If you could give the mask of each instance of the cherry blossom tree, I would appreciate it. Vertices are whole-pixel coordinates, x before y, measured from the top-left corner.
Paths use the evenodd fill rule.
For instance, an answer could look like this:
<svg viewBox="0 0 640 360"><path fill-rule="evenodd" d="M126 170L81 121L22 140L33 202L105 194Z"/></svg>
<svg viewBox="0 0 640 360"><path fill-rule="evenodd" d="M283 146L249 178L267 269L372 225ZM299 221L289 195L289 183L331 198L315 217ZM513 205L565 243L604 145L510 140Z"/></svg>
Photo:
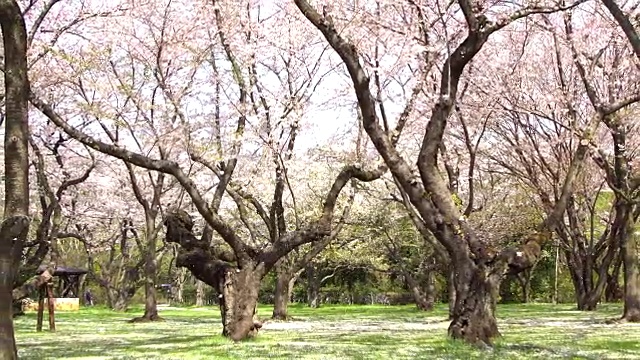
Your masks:
<svg viewBox="0 0 640 360"><path fill-rule="evenodd" d="M334 213L342 188L353 178L370 182L382 175L382 170L365 171L356 166L348 166L341 170L327 194L321 211L313 218L292 228L283 225L283 196L286 180L285 163L290 159L301 116L300 107L313 91L317 69L306 67L297 68L307 78L286 76L283 83L286 96L277 95L262 78L264 72L281 73L277 68L295 60L292 55L284 57L283 62L270 68L256 58L258 53L244 52L263 45L258 40L278 38L268 30L281 31L276 27L270 27L269 17L263 18L258 7L238 8L215 2L198 6L189 24L196 27L175 30L185 37L164 48L154 72L163 94L163 102L159 105L184 135L174 139L183 152L175 154L173 159L159 159L128 149L126 144L118 146L81 131L64 120L65 114L51 106L35 93L31 94L31 103L68 134L88 146L137 166L172 175L189 195L193 204L206 223L202 237L195 236L192 217L182 209L176 209L166 217L167 232L166 241L181 245L177 265L186 267L199 279L216 288L222 296L221 307L225 334L236 340L244 339L258 327L252 320L260 281L279 259L301 245L325 239L333 231ZM266 143L264 154L272 158L276 169L276 183L273 200L269 210L262 203L260 196L251 194L249 186L243 185L243 178L235 175L243 159L251 159L251 152L245 153L251 141ZM206 202L203 194L209 189L199 188L180 163L190 160L206 168L218 179L210 200ZM206 81L203 71L213 75L214 83L207 87L198 87L200 94L190 93L180 77L185 76L196 84ZM166 4L159 25L177 16L184 17L184 12L177 13L177 5ZM206 96L213 103L194 112L189 111L187 102L198 100L197 96ZM221 216L231 210L223 202L225 193L237 208L237 217L227 220ZM247 170L257 177L261 163L253 165L249 161ZM257 231L255 219L263 221L268 232ZM213 236L215 231L228 247L216 245ZM213 149L209 150L201 145L212 138ZM215 25L215 32L201 25L212 21ZM107 111L99 116L104 119L111 113L106 102ZM257 214L257 219L250 216L249 207ZM288 46L307 46L305 41ZM244 229L236 230L236 224L244 224ZM189 93L190 99L180 96L184 92ZM234 18L245 19L240 23L233 22ZM160 26L155 35L163 34ZM238 119L233 126L230 119ZM203 51L195 50L199 45Z"/></svg>
<svg viewBox="0 0 640 360"><path fill-rule="evenodd" d="M492 339L499 335L494 313L497 286L509 267L524 269L531 267L541 252L541 245L550 239L551 233L557 225L569 199L575 178L579 174L589 150L589 139L602 118L620 109L613 107L603 108L600 116L596 116L583 131L581 138L587 140L580 143L572 157L571 164L563 183L562 192L552 211L541 225L538 232L525 239L519 249L510 248L503 251L491 251L476 234L456 207L446 183L440 174L437 161L448 119L457 100L460 80L466 67L480 51L494 33L517 20L536 13L551 13L578 5L534 5L506 13L507 9L466 1L458 3L466 25L453 39L445 39L450 46L445 52L437 98L427 125L417 160L419 177L414 175L409 164L394 147L389 138L390 133L380 124L376 106L376 99L370 86L372 74L365 69L360 59L362 53L370 49L358 47L343 32L344 24L333 15L330 7L325 5L322 14L306 0L295 0L296 4L304 16L323 34L327 41L340 56L348 70L362 115L363 124L372 141L402 188L426 227L446 249L456 270L456 304L449 333L452 337L478 344L490 344ZM406 6L415 14L417 25L423 24L421 35L429 40L430 30L426 15L428 9L446 9L453 12L452 8L440 3L430 5L409 1ZM488 16L497 16L494 21Z"/></svg>
<svg viewBox="0 0 640 360"><path fill-rule="evenodd" d="M602 117L602 121L610 133L613 150L613 160L602 148L593 156L596 163L604 170L606 182L613 191L614 197L611 214L615 217L610 221L611 243L612 248L620 247L620 255L622 259L625 290L622 321L640 322L640 268L637 249L638 241L635 229L640 213L637 203L640 187L637 171L631 164L633 156L629 148L632 143L628 140L633 134L637 134L637 127L633 125L634 112L630 108L629 111L619 111ZM640 101L640 90L637 85L640 74L638 70L639 62L634 63L632 53L628 47L629 43L638 60L640 60L639 44L637 31L631 26L629 19L613 1L602 1L621 28L612 29L611 40L600 43L591 43L585 48L585 41L587 29L575 20L572 12L567 13L564 19L564 28L577 73L583 85L590 104L596 112L603 112L604 108L616 106L621 98L623 102L632 103ZM629 42L625 41L618 33L622 29Z"/></svg>

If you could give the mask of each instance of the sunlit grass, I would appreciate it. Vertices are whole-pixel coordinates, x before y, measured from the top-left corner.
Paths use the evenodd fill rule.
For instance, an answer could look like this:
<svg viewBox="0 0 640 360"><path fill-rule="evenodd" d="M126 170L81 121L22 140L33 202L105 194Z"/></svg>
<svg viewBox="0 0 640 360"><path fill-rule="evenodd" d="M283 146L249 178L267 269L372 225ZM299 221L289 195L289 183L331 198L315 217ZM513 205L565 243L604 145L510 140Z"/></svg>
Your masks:
<svg viewBox="0 0 640 360"><path fill-rule="evenodd" d="M386 359L640 359L640 325L630 324L609 325L604 322L620 313L620 306L605 304L596 312L578 312L570 305L529 304L499 306L500 329L504 335L492 350L479 350L446 338L446 306L440 306L431 313L418 312L413 306L325 306L319 309L311 309L301 305L293 305L289 310L294 319L289 322L267 322L264 329L256 339L236 344L221 337L221 327L218 309L214 307L202 308L165 309L160 312L166 322L129 324L125 321L140 313L140 308L125 314L97 308L56 314L57 333L35 333L35 315L31 314L18 319L16 323L21 359ZM263 318L268 318L272 308L261 306L258 314Z"/></svg>

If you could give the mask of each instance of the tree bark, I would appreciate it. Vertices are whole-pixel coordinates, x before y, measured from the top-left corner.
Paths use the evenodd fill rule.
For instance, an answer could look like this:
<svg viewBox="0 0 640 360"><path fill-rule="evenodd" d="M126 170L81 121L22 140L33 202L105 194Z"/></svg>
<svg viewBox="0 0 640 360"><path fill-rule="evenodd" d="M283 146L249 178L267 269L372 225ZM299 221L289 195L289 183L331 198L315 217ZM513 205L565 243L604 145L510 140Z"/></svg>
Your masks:
<svg viewBox="0 0 640 360"><path fill-rule="evenodd" d="M176 286L172 288L173 297L174 301L180 304L184 304L184 285L186 281L188 270L184 268L179 268L177 272L176 281Z"/></svg>
<svg viewBox="0 0 640 360"><path fill-rule="evenodd" d="M129 305L132 298L135 294L135 289L129 288L123 288L119 289L113 288L107 288L107 297L108 305L113 311L123 312L127 310Z"/></svg>
<svg viewBox="0 0 640 360"><path fill-rule="evenodd" d="M236 342L255 335L262 325L255 317L259 290L261 279L261 275L251 270L237 270L232 268L228 268L224 271L224 275L220 280L220 292L222 296L220 299L220 305L223 327L223 335L230 338Z"/></svg>
<svg viewBox="0 0 640 360"><path fill-rule="evenodd" d="M455 279L456 273L454 268L451 268L448 273L447 281L448 297L449 320L453 319L456 303L456 290Z"/></svg>
<svg viewBox="0 0 640 360"><path fill-rule="evenodd" d="M156 281L157 275L157 266L155 256L155 245L152 252L147 248L147 259L145 263L145 311L143 317L145 320L152 321L162 320L158 314L157 303Z"/></svg>
<svg viewBox="0 0 640 360"><path fill-rule="evenodd" d="M427 284L425 284L425 290L408 271L404 271L404 276L411 291L415 302L418 309L422 311L429 311L433 310L434 304L434 293L435 288L432 283L433 281L433 276L430 270L427 279Z"/></svg>
<svg viewBox="0 0 640 360"><path fill-rule="evenodd" d="M155 215L152 216L154 217L146 219L147 227L145 236L147 240L144 254L145 258L144 267L145 308L143 316L132 320L134 322L140 321L144 322L151 321L160 321L164 320L158 315L156 286L157 280L157 259L156 261L157 233L155 227Z"/></svg>
<svg viewBox="0 0 640 360"><path fill-rule="evenodd" d="M624 295L619 281L620 273L621 268L623 259L621 254L619 254L612 271L610 274L607 274L607 283L605 291L605 301L610 302L616 302L622 300Z"/></svg>
<svg viewBox="0 0 640 360"><path fill-rule="evenodd" d="M204 306L205 302L204 300L205 294L205 283L199 280L196 280L196 307L200 307Z"/></svg>
<svg viewBox="0 0 640 360"><path fill-rule="evenodd" d="M465 342L478 345L491 344L493 339L500 336L495 315L496 302L499 283L499 279L488 274L488 270L465 259L465 261L458 261L455 266L456 276L456 300L451 323L448 332L450 337L464 340Z"/></svg>
<svg viewBox="0 0 640 360"><path fill-rule="evenodd" d="M291 293L290 282L293 277L288 272L284 271L278 271L276 278L276 287L274 295L274 308L272 318L278 320L286 320L289 318L288 313L288 305L290 298L290 291Z"/></svg>
<svg viewBox="0 0 640 360"><path fill-rule="evenodd" d="M635 222L630 219L627 234L627 239L623 243L621 253L623 260L623 265L624 285L625 289L624 296L624 302L623 319L630 322L640 322L640 269L638 263L638 247L640 244L640 236L635 228Z"/></svg>
<svg viewBox="0 0 640 360"><path fill-rule="evenodd" d="M313 264L308 265L306 270L307 280L307 296L308 306L312 308L319 308L321 303L320 294L320 279L317 273L317 267Z"/></svg>
<svg viewBox="0 0 640 360"><path fill-rule="evenodd" d="M5 106L4 171L5 180L4 218L0 235L0 359L18 359L13 324L13 302L12 291L15 278L18 273L23 247L29 228L29 155L28 144L29 132L28 109L28 98L30 90L28 79L26 26L18 3L14 0L0 0L0 20L4 49L4 68Z"/></svg>
<svg viewBox="0 0 640 360"><path fill-rule="evenodd" d="M530 268L516 275L519 282L521 286L522 292L522 300L521 298L522 303L529 303L530 301L531 280L533 273L534 268Z"/></svg>

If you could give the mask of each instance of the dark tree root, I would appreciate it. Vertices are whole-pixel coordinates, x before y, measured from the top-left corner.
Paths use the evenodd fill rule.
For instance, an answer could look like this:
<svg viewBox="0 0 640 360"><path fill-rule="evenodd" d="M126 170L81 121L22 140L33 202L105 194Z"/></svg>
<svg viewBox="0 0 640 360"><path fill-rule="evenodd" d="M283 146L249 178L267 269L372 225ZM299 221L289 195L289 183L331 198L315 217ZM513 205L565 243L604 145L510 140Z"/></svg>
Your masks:
<svg viewBox="0 0 640 360"><path fill-rule="evenodd" d="M636 323L640 322L640 318L631 317L625 316L620 317L611 319L607 319L604 323L610 325L616 325L630 323Z"/></svg>
<svg viewBox="0 0 640 360"><path fill-rule="evenodd" d="M157 322L161 322L165 321L165 319L157 315L153 315L155 316L147 317L143 316L134 318L127 321L129 323L140 323Z"/></svg>

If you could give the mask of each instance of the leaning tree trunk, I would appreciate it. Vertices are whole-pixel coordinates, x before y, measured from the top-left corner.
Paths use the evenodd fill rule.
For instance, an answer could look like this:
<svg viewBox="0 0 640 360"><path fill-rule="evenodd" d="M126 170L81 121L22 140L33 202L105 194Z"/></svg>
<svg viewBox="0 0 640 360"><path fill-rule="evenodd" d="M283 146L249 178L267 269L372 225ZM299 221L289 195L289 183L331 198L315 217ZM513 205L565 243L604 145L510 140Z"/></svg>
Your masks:
<svg viewBox="0 0 640 360"><path fill-rule="evenodd" d="M274 296L274 308L272 318L278 320L286 320L289 318L288 313L288 305L291 291L290 286L292 276L289 272L285 271L278 271L276 279L276 286Z"/></svg>
<svg viewBox="0 0 640 360"><path fill-rule="evenodd" d="M254 335L259 330L262 325L255 319L258 296L261 280L261 275L250 269L239 270L231 267L224 270L224 274L219 280L220 305L223 327L223 335L230 338L235 341L239 341Z"/></svg>
<svg viewBox="0 0 640 360"><path fill-rule="evenodd" d="M500 336L495 315L496 303L500 277L496 276L490 276L487 268L474 264L470 259L463 259L455 262L456 282L456 300L451 323L448 332L452 338L461 339L468 343L480 345L485 344L491 344L493 339Z"/></svg>
<svg viewBox="0 0 640 360"><path fill-rule="evenodd" d="M428 284L425 292L413 275L407 271L404 271L404 276L410 289L415 301L417 308L422 311L428 311L432 310L434 305L433 292L433 287ZM432 279L433 277L431 274L430 276Z"/></svg>

